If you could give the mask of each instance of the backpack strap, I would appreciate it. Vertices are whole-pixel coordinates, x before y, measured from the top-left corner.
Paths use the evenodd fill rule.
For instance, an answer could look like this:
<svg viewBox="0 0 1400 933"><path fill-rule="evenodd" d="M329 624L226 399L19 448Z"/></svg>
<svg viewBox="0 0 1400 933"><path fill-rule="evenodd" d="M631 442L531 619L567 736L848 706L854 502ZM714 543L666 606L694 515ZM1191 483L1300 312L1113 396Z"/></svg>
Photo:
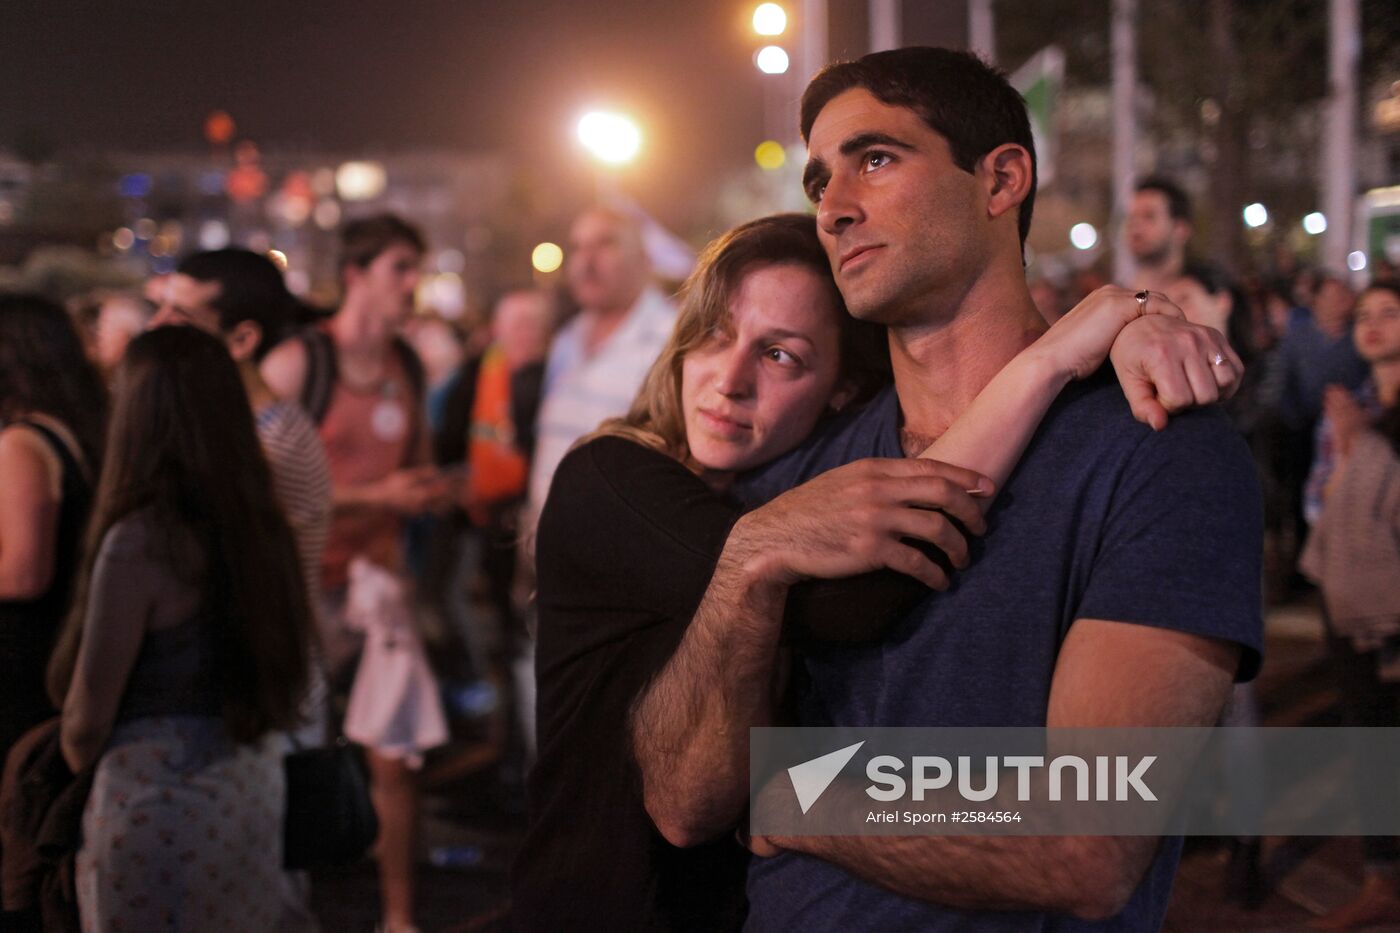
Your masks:
<svg viewBox="0 0 1400 933"><path fill-rule="evenodd" d="M306 369L300 399L302 407L314 424L319 426L328 411L337 377L337 362L335 348L331 337L319 328L313 327L302 330L297 336L305 349Z"/></svg>
<svg viewBox="0 0 1400 933"><path fill-rule="evenodd" d="M407 378L412 396L410 407L411 417L411 434L406 453L405 467L414 461L422 442L421 434L426 418L426 376L424 367L417 353L409 343L401 337L394 336L392 346Z"/></svg>

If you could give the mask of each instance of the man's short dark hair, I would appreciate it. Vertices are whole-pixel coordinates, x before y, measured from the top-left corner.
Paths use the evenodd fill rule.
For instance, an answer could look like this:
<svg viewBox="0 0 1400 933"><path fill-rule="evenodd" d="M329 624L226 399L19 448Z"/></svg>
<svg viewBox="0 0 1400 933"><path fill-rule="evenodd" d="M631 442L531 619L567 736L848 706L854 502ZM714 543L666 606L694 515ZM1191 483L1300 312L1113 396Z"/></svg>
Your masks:
<svg viewBox="0 0 1400 933"><path fill-rule="evenodd" d="M287 289L282 270L267 256L244 249L229 248L220 250L195 253L181 261L175 272L203 283L219 284L219 293L209 304L218 312L220 329L227 333L243 321L252 321L260 327L263 336L254 352L254 359L259 360L300 322L304 306Z"/></svg>
<svg viewBox="0 0 1400 933"><path fill-rule="evenodd" d="M861 59L829 65L816 75L807 86L801 101L801 134L806 142L817 116L830 101L846 91L861 87L886 105L906 107L920 116L927 125L947 140L955 165L973 174L978 161L997 146L1012 142L1025 148L1030 155L1032 167L1031 186L1019 209L1018 226L1023 247L1030 228L1037 183L1035 147L1024 98L1008 83L1005 74L968 52L932 47L910 47L868 54Z"/></svg>
<svg viewBox="0 0 1400 933"><path fill-rule="evenodd" d="M350 266L365 268L393 245L401 243L407 245L420 254L426 253L426 243L420 231L413 225L393 214L384 213L348 222L341 231L340 270Z"/></svg>
<svg viewBox="0 0 1400 933"><path fill-rule="evenodd" d="M1167 203L1169 216L1174 220L1192 223L1192 205L1189 197L1183 189L1172 180L1164 176L1156 175L1142 179L1135 188L1136 193L1149 192L1157 192L1163 195Z"/></svg>

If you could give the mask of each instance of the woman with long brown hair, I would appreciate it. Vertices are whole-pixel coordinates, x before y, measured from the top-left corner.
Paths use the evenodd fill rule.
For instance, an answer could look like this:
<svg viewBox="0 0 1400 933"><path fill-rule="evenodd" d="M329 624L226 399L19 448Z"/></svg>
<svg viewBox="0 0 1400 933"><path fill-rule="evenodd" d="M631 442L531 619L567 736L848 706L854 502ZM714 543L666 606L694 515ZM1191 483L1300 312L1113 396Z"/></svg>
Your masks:
<svg viewBox="0 0 1400 933"><path fill-rule="evenodd" d="M714 570L716 558L741 511L724 496L737 476L795 449L825 416L868 395L889 380L884 329L854 321L845 310L811 215L785 214L750 222L720 237L704 252L685 287L675 328L626 418L608 423L566 455L554 478L538 529L538 763L529 780L531 826L515 868L513 921L522 930L729 930L743 923L744 851L731 839L676 844L653 823L645 803L645 777L634 753L633 704L677 649ZM1007 477L1052 401L1067 382L1093 374L1109 355L1132 371L1149 352L1168 362L1155 372L1183 386L1191 366L1196 404L1210 403L1235 385L1238 361L1219 334L1167 320L1182 314L1161 295L1141 297L1110 287L1087 298L1004 369L925 455L976 469L947 468L962 484L909 510L910 533L954 556L940 568L920 555L919 581L942 587L968 554L962 532L932 509L943 508L974 534L986 528L974 496L991 491ZM838 581L805 599L807 607L844 610L805 625L804 637L872 638L863 616L890 617L928 591L912 577L892 586L893 572L879 580ZM1135 414L1161 428L1167 412L1134 405ZM1163 328L1187 334L1185 343L1163 338ZM1148 311L1150 320L1126 326Z"/></svg>
<svg viewBox="0 0 1400 933"><path fill-rule="evenodd" d="M34 295L0 295L0 765L13 742L28 729L54 714L44 686L44 672L71 595L101 456L106 398L99 375L86 358L75 326L60 306Z"/></svg>
<svg viewBox="0 0 1400 933"><path fill-rule="evenodd" d="M294 725L306 678L310 616L293 537L278 506L241 380L222 342L193 328L164 327L133 339L118 375L108 448L76 600L50 668L50 691L62 705L61 750L75 772L97 761L77 865L79 906L85 928L240 930L274 929L281 906L273 892L280 876L285 787L279 746L268 734Z"/></svg>

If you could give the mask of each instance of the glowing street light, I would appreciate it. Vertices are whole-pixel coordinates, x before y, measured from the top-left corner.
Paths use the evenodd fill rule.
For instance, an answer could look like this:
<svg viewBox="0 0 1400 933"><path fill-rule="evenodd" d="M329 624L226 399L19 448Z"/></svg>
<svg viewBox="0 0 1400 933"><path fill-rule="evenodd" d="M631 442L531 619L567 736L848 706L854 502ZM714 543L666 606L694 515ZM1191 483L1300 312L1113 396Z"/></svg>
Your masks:
<svg viewBox="0 0 1400 933"><path fill-rule="evenodd" d="M1306 233L1310 235L1318 235L1326 231L1327 227L1327 221L1325 215L1320 212L1311 212L1302 218L1302 226Z"/></svg>
<svg viewBox="0 0 1400 933"><path fill-rule="evenodd" d="M1262 203L1255 202L1246 206L1243 210L1243 218L1246 225L1252 228L1257 228L1261 227L1267 223L1269 218L1268 212L1266 208Z"/></svg>
<svg viewBox="0 0 1400 933"><path fill-rule="evenodd" d="M769 171L777 170L785 164L786 154L781 144L772 140L767 140L762 142L756 147L754 155L756 161L760 168Z"/></svg>
<svg viewBox="0 0 1400 933"><path fill-rule="evenodd" d="M597 111L585 114L580 120L577 129L579 140L593 155L602 161L613 164L621 164L631 161L639 152L641 144L641 132L632 120L621 114Z"/></svg>
<svg viewBox="0 0 1400 933"><path fill-rule="evenodd" d="M547 274L557 271L563 263L563 251L558 245L551 242L542 242L533 249L531 259L533 268L540 273Z"/></svg>
<svg viewBox="0 0 1400 933"><path fill-rule="evenodd" d="M790 63L787 52L781 46L772 45L764 47L757 52L755 62L759 70L766 74L782 74L787 72Z"/></svg>
<svg viewBox="0 0 1400 933"><path fill-rule="evenodd" d="M378 197L384 192L387 182L387 175L383 165L372 161L349 161L344 163L336 170L334 178L335 184L341 198L347 201L367 201Z"/></svg>
<svg viewBox="0 0 1400 933"><path fill-rule="evenodd" d="M785 11L778 3L766 2L759 5L754 12L752 22L754 33L763 36L779 36L785 31L787 23L787 16Z"/></svg>

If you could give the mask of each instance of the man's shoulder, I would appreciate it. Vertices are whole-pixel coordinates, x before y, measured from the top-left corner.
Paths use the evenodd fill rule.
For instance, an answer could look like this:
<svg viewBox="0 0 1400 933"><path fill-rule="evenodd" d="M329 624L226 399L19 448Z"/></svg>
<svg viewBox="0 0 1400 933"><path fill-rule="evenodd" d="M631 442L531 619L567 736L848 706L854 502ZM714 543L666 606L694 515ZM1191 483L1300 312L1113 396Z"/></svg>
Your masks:
<svg viewBox="0 0 1400 933"><path fill-rule="evenodd" d="M1050 408L1036 440L1072 445L1076 450L1092 442L1095 448L1082 450L1082 455L1091 458L1102 456L1105 447L1132 450L1141 445L1171 447L1196 443L1202 439L1230 443L1239 439L1239 432L1219 405L1204 406L1173 414L1164 430L1156 431L1136 419L1111 368L1107 366L1089 378L1066 388Z"/></svg>

